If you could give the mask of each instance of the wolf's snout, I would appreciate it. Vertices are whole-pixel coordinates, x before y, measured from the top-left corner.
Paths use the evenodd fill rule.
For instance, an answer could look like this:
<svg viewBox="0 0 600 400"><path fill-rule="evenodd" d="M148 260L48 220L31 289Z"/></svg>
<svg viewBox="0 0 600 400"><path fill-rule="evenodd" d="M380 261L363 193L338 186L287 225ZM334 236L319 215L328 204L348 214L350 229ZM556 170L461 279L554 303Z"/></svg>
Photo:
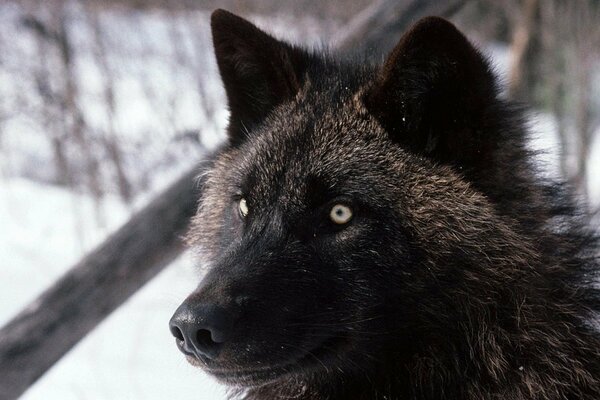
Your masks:
<svg viewBox="0 0 600 400"><path fill-rule="evenodd" d="M203 304L197 305L190 304L186 301L176 310L169 323L170 331L176 339L178 346L182 352L188 355L193 355L199 358L206 357L204 358L214 359L218 356L223 345L231 336L233 329L233 313L221 307Z"/></svg>

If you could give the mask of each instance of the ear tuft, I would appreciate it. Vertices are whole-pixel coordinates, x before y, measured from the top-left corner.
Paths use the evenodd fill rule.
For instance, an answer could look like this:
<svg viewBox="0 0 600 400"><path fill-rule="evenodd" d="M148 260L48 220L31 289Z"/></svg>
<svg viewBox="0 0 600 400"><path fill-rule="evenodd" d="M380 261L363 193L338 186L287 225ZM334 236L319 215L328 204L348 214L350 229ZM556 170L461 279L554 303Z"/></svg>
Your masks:
<svg viewBox="0 0 600 400"><path fill-rule="evenodd" d="M487 145L480 129L488 107L496 101L496 85L492 72L485 59L453 24L439 17L427 17L416 23L401 39L386 60L370 91L366 93L365 102L367 108L382 124L394 140L411 150L444 162L459 164L468 163L472 150L476 152Z"/></svg>
<svg viewBox="0 0 600 400"><path fill-rule="evenodd" d="M308 61L308 54L286 43L275 39L248 21L224 10L219 9L213 12L211 19L211 25L216 58L227 96L230 113L229 136L232 144L237 145L243 142L247 132L258 124L279 104L294 97L302 85Z"/></svg>

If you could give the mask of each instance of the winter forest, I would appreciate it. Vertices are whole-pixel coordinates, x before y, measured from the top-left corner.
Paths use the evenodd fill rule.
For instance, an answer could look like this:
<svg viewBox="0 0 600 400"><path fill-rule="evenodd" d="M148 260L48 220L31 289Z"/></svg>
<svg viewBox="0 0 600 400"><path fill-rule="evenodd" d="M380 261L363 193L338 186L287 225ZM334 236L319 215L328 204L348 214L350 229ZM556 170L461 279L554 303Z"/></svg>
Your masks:
<svg viewBox="0 0 600 400"><path fill-rule="evenodd" d="M96 313L86 313L86 325L59 335L56 354L40 351L43 366L16 384L11 380L11 395L3 394L2 385L8 381L0 377L0 399L94 399L225 399L225 389L186 363L176 349L166 324L171 314L204 273L177 241L184 228L152 221L152 229L135 230L159 208L161 199L178 199L178 182L194 183L200 163L208 158L224 139L228 113L213 54L209 23L210 11L220 7L246 17L280 38L312 48L328 47L344 53L359 52L378 62L411 23L425 15L441 15L451 20L489 55L503 83L503 95L527 105L532 149L539 150L539 167L550 177L569 182L597 227L600 222L600 1L594 0L379 0L375 1L261 0L5 0L0 3L0 260L0 326L10 327L49 299L62 303L64 278L73 266L79 268L71 278L80 277L100 260L89 255L123 251L104 241L116 232L124 247L134 243L141 251L119 272L128 278L127 284L113 284L110 277L99 275L94 278L111 289L81 306L102 309ZM22 376L21 371L1 360L13 331L0 327L0 376ZM152 230L155 238L136 234ZM130 230L116 231L130 221ZM168 235L169 243L158 240Z"/></svg>

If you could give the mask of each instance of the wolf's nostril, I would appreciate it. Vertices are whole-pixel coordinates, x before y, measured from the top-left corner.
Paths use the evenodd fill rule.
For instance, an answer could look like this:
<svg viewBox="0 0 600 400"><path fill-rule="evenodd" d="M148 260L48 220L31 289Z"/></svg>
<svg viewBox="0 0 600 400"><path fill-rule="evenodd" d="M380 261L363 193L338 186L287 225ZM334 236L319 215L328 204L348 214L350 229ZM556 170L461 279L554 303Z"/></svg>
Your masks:
<svg viewBox="0 0 600 400"><path fill-rule="evenodd" d="M199 329L194 336L190 338L193 346L196 350L208 358L213 359L217 357L221 349L222 344L214 340L215 334L212 330L206 329Z"/></svg>
<svg viewBox="0 0 600 400"><path fill-rule="evenodd" d="M180 341L184 341L184 337L183 334L179 328L175 326L171 326L170 329L170 330L172 334L176 339Z"/></svg>
<svg viewBox="0 0 600 400"><path fill-rule="evenodd" d="M198 342L202 347L206 346L210 346L214 344L215 343L212 339L210 330L205 329L199 329L196 335L197 344Z"/></svg>

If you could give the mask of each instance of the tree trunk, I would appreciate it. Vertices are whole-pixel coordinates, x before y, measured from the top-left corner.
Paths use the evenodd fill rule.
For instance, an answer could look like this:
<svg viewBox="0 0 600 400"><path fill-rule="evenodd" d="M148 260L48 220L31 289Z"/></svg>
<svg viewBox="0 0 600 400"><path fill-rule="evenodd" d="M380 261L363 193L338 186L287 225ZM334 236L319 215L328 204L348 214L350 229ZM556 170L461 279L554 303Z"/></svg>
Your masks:
<svg viewBox="0 0 600 400"><path fill-rule="evenodd" d="M538 0L525 0L521 15L521 19L514 32L513 40L511 46L511 64L509 72L509 78L508 93L510 98L529 103L532 102L532 95L536 80L536 66L539 56L539 22L540 16Z"/></svg>
<svg viewBox="0 0 600 400"><path fill-rule="evenodd" d="M89 4L86 13L92 27L95 44L95 59L104 78L104 86L103 95L107 108L108 131L104 133L103 141L109 157L113 164L117 180L120 195L125 203L130 203L133 197L133 189L124 167L122 152L117 139L115 124L115 105L114 82L113 77L114 73L109 63L101 25L97 15L89 8Z"/></svg>

